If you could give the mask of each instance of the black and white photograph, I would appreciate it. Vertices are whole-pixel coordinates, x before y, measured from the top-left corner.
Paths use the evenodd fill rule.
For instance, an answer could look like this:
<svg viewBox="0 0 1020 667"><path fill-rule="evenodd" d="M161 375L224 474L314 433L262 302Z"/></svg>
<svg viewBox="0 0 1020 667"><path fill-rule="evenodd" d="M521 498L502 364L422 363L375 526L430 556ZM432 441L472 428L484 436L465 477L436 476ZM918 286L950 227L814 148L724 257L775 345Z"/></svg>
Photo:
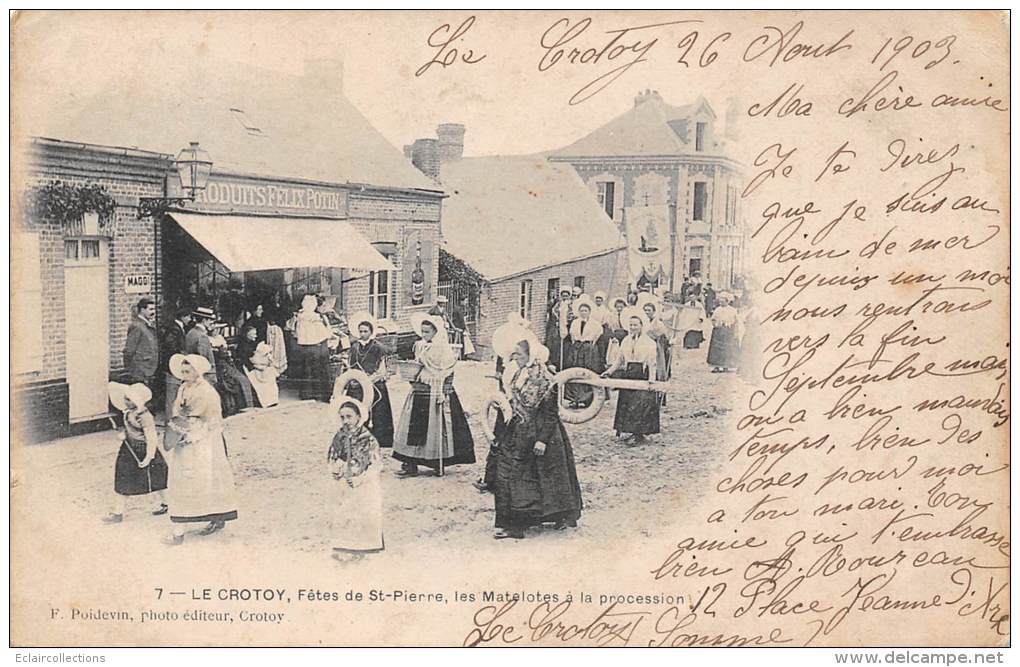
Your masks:
<svg viewBox="0 0 1020 667"><path fill-rule="evenodd" d="M576 647L1001 647L1009 645L1009 11L533 10L185 11L24 11L11 13L10 540L11 647L571 646Z"/></svg>

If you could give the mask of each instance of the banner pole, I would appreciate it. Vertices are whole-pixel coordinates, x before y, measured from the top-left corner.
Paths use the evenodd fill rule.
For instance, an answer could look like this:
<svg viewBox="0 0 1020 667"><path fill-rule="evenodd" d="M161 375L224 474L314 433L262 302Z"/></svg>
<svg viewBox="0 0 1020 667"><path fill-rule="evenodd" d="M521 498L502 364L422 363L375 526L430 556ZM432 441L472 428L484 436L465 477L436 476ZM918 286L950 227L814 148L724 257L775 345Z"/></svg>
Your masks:
<svg viewBox="0 0 1020 667"><path fill-rule="evenodd" d="M670 277L670 294L675 293L676 257L677 234L676 207L676 203L669 203L669 210L671 237Z"/></svg>

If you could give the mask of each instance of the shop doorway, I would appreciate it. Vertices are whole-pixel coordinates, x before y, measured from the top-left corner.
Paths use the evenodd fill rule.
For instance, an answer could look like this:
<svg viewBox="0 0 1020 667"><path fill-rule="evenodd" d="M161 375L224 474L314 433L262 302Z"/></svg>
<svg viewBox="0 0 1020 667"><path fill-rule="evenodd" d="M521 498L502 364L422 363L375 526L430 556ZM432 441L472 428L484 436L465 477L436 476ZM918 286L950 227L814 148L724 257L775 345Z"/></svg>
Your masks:
<svg viewBox="0 0 1020 667"><path fill-rule="evenodd" d="M109 375L109 333L108 248L105 240L92 238L66 238L65 243L65 331L67 380L69 387L69 421L73 423L101 417L108 413L107 386Z"/></svg>

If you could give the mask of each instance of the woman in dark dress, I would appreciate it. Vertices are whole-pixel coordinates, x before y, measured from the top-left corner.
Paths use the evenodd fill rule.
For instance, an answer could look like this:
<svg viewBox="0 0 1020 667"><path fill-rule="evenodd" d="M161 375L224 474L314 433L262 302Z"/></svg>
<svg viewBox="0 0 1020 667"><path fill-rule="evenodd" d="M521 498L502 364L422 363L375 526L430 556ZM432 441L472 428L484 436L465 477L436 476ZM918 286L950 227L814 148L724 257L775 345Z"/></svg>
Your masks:
<svg viewBox="0 0 1020 667"><path fill-rule="evenodd" d="M145 406L151 398L151 391L143 384L126 385L110 382L109 387L110 402L123 413L124 437L115 463L114 490L118 497L117 510L104 518L104 523L119 523L123 521L128 497L155 493L160 504L152 512L153 516L165 514L168 510L164 495L167 485L168 469L157 436L154 417Z"/></svg>
<svg viewBox="0 0 1020 667"><path fill-rule="evenodd" d="M570 324L570 348L569 363L565 363L565 368L582 367L591 370L597 374L602 372L605 367L604 355L600 354L598 343L603 331L602 322L592 318L595 305L587 295L582 295L573 303L577 318ZM588 407L592 403L594 392L593 386L573 382L564 388L564 399L574 407Z"/></svg>
<svg viewBox="0 0 1020 667"><path fill-rule="evenodd" d="M500 353L508 354L507 350L514 350L514 341L508 339L516 335L520 329L530 330L530 323L513 312L507 322L496 329L492 336L492 347L495 352L495 377L499 394L506 394L510 381L517 369L517 363L509 357L505 358ZM507 421L502 412L497 411L490 442L490 449L486 459L483 477L472 483L481 492L495 492L499 454L499 445L506 431ZM483 415L482 419L487 419L487 415Z"/></svg>
<svg viewBox="0 0 1020 667"><path fill-rule="evenodd" d="M448 466L475 462L474 445L469 425L453 384L456 357L449 344L443 320L438 316L416 313L410 317L412 326L421 339L414 344L414 356L421 366L405 402L394 438L394 457L403 463L397 477L410 477L419 475L418 465L422 465L433 469L441 476Z"/></svg>
<svg viewBox="0 0 1020 667"><path fill-rule="evenodd" d="M628 323L629 335L620 343L620 353L618 359L603 375L626 379L655 380L658 352L655 342L643 333L647 325L647 319L643 311L636 307L628 307L621 317ZM630 441L634 444L642 442L647 435L660 433L660 404L657 392L649 390L620 389L614 425L618 438L623 432L632 434Z"/></svg>
<svg viewBox="0 0 1020 667"><path fill-rule="evenodd" d="M234 356L234 360L239 370L244 371L252 368L251 360L254 355L258 345L258 333L256 327L247 324L243 329L240 339L238 340Z"/></svg>
<svg viewBox="0 0 1020 667"><path fill-rule="evenodd" d="M255 343L267 341L267 332L269 323L265 315L265 307L260 303L254 306L251 314L243 324L243 328L253 327L256 331Z"/></svg>
<svg viewBox="0 0 1020 667"><path fill-rule="evenodd" d="M495 497L495 539L523 539L526 528L548 522L554 522L557 529L576 527L583 505L572 448L566 431L559 417L556 387L546 366L548 351L529 330L521 329L511 357L517 366L507 388L513 413L500 440Z"/></svg>
<svg viewBox="0 0 1020 667"><path fill-rule="evenodd" d="M377 322L368 312L354 314L350 319L351 331L357 333L358 339L352 344L348 354L348 368L364 371L372 381L375 395L372 399L368 428L383 449L393 447L394 435L393 413L386 383L387 374L383 358L387 351L376 338ZM360 387L354 384L347 388L346 393L357 400L363 400Z"/></svg>
<svg viewBox="0 0 1020 667"><path fill-rule="evenodd" d="M736 369L739 363L738 359L739 351L737 329L739 320L737 312L730 304L730 295L724 292L717 295L719 305L715 309L711 316L712 324L712 330L707 359L707 363L713 367L713 373L726 372Z"/></svg>

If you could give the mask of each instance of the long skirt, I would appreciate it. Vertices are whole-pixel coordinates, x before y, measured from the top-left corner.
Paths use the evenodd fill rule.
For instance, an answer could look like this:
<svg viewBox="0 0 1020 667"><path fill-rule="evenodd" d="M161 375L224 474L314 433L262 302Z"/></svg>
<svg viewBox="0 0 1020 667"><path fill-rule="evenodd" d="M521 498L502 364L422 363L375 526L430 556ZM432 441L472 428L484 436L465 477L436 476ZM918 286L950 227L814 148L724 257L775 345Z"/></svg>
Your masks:
<svg viewBox="0 0 1020 667"><path fill-rule="evenodd" d="M189 522L224 521L237 519L237 505L232 471L227 458L226 444L221 432L213 432L196 441L178 444L169 454L168 501L171 521L176 523Z"/></svg>
<svg viewBox="0 0 1020 667"><path fill-rule="evenodd" d="M733 326L724 325L713 327L707 358L707 363L712 367L733 368L738 367L738 353L736 336Z"/></svg>
<svg viewBox="0 0 1020 667"><path fill-rule="evenodd" d="M655 434L660 432L659 394L655 391L619 389L618 394L618 401L614 424L614 429L618 432L639 435ZM614 376L626 379L649 379L647 370L642 363L628 363L625 369L617 372Z"/></svg>
<svg viewBox="0 0 1020 667"><path fill-rule="evenodd" d="M591 370L598 374L604 370L604 355L600 355L598 345L593 342L578 342L571 344L570 364L567 368L582 367ZM579 404L584 407L591 405L595 389L590 385L575 383L565 385L564 396L566 401Z"/></svg>
<svg viewBox="0 0 1020 667"><path fill-rule="evenodd" d="M562 360L560 345L561 341L559 327L555 320L550 317L547 322L544 343L549 350L549 354L548 363L555 366L558 369L562 368L561 364Z"/></svg>
<svg viewBox="0 0 1020 667"><path fill-rule="evenodd" d="M493 431L493 437L494 441L486 457L485 468L483 476L483 483L490 491L496 488L501 443L506 444L507 423L501 412L497 412L496 420Z"/></svg>
<svg viewBox="0 0 1020 667"><path fill-rule="evenodd" d="M444 391L445 399L442 403L433 402L429 385L415 382L405 402L394 438L394 458L402 462L420 465L438 469L441 459L444 467L475 462L474 445L469 425L456 392L450 382Z"/></svg>
<svg viewBox="0 0 1020 667"><path fill-rule="evenodd" d="M580 516L583 504L572 448L565 430L559 423L555 435L546 442L546 450L542 456L536 456L533 451L538 431L534 423L515 417L508 424L504 439L499 448L495 490L495 527L505 529L521 529L531 525L554 521L576 521Z"/></svg>
<svg viewBox="0 0 1020 667"><path fill-rule="evenodd" d="M117 494L125 496L142 495L167 489L168 472L167 465L161 453L157 451L152 461L145 468L139 468L138 463L145 458L147 447L145 441L137 442L126 439L122 442L115 465L114 489Z"/></svg>
<svg viewBox="0 0 1020 667"><path fill-rule="evenodd" d="M330 479L330 490L327 496L327 514L330 518L330 533L332 549L336 551L361 553L381 551L384 547L382 524L382 498L379 465L375 464L360 476L360 482L352 489L345 480Z"/></svg>
<svg viewBox="0 0 1020 667"><path fill-rule="evenodd" d="M228 363L220 363L218 370L219 380L216 386L221 397L222 409L223 416L228 416L236 414L242 410L254 406L253 393L251 384L247 377L233 365Z"/></svg>
<svg viewBox="0 0 1020 667"><path fill-rule="evenodd" d="M613 337L608 325L603 325L603 331L596 343L598 353L598 357L604 365L606 358L610 339ZM605 370L605 366L603 366L603 370Z"/></svg>
<svg viewBox="0 0 1020 667"><path fill-rule="evenodd" d="M696 349L700 347L704 339L703 331L699 330L689 330L684 334L683 344L685 349Z"/></svg>
<svg viewBox="0 0 1020 667"><path fill-rule="evenodd" d="M315 345L296 345L297 373L300 384L299 396L303 400L309 399L328 403L332 390L332 383L330 378L329 359L329 348L325 341Z"/></svg>
<svg viewBox="0 0 1020 667"><path fill-rule="evenodd" d="M381 448L392 448L394 440L394 427L392 407L387 387L385 380L380 380L374 383L374 394L368 426L369 430L376 439ZM356 383L349 383L347 392L350 397L360 401L363 397L360 386Z"/></svg>
<svg viewBox="0 0 1020 667"><path fill-rule="evenodd" d="M249 381L254 391L254 395L257 400L260 407L271 407L279 403L279 391L277 383L278 371L273 367L262 369L245 369L245 374Z"/></svg>
<svg viewBox="0 0 1020 667"><path fill-rule="evenodd" d="M671 361L672 351L669 339L665 335L660 335L655 337L657 352L656 375L656 380L661 381L666 381L670 379L671 375Z"/></svg>

